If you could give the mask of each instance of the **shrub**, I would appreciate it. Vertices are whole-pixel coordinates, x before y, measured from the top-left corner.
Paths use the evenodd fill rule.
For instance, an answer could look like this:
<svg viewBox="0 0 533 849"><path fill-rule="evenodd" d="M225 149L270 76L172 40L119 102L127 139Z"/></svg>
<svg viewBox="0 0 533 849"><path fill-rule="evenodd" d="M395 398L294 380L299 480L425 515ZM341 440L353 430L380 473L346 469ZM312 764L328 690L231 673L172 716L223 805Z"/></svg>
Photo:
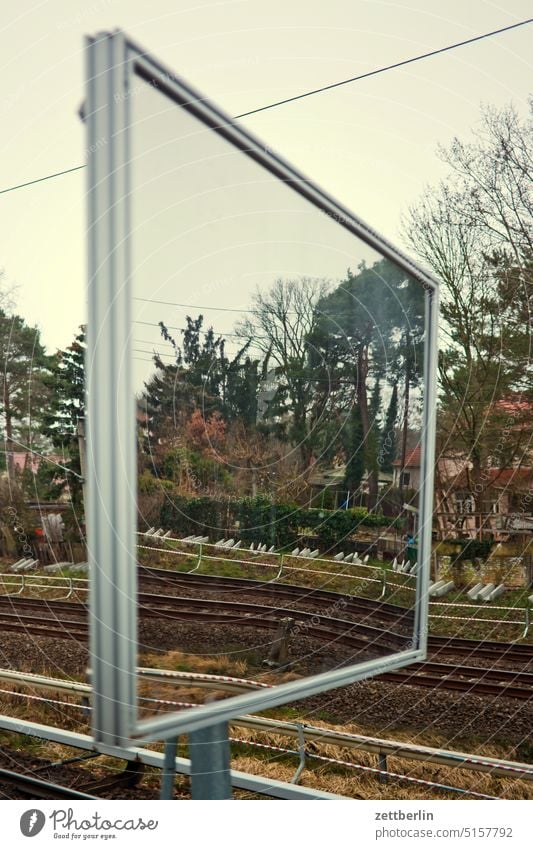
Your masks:
<svg viewBox="0 0 533 849"><path fill-rule="evenodd" d="M233 499L217 499L209 496L193 497L175 496L171 499L167 498L161 508L160 525L181 534L199 534L212 535L217 533L234 532L245 542L261 541L279 547L288 546L302 536L311 535L318 538L318 545L324 549L329 549L356 533L360 526L376 527L388 524L388 520L380 514L370 514L363 508L337 511L313 508L303 508L291 503L278 503L262 495Z"/></svg>
<svg viewBox="0 0 533 849"><path fill-rule="evenodd" d="M457 561L472 560L476 558L488 559L493 543L490 541L482 541L471 539L448 539L443 542L450 545L456 545L460 547L460 551L455 558Z"/></svg>

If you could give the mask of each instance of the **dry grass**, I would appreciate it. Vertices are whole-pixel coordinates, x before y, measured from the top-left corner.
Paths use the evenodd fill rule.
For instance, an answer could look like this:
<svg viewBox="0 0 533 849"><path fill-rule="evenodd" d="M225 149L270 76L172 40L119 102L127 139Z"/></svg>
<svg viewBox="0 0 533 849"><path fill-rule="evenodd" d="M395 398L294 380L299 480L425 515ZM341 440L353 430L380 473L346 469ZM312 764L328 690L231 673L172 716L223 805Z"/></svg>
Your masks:
<svg viewBox="0 0 533 849"><path fill-rule="evenodd" d="M224 675L236 677L246 677L248 670L248 662L243 659L234 660L225 655L210 656L189 654L178 651L170 651L163 655L159 654L144 654L141 659L144 666L177 671Z"/></svg>
<svg viewBox="0 0 533 849"><path fill-rule="evenodd" d="M304 785L357 798L404 799L457 798L460 794L397 779L390 779L388 783L381 783L376 772L360 770L338 764L326 764L309 757L300 782ZM520 780L493 777L489 774L388 756L388 771L427 781L458 787L491 796L514 799L533 799L533 783ZM286 735L263 732L232 725L231 736L244 742L232 744L233 766L237 769L286 781L291 779L298 765L298 756L254 747L255 742L295 751L298 747L295 739ZM151 665L188 671L232 675L239 677L246 677L246 664L241 661L231 661L227 657L201 658L172 651L166 656L148 656ZM378 767L377 756L360 749L310 741L306 746L306 752L374 769ZM203 703L207 698L226 698L227 694L187 686L171 689L166 685L148 688L151 696L193 703ZM500 745L487 745L471 739L455 742L455 747L464 751L501 759L513 759L513 752ZM416 735L416 743L441 749L447 749L446 738L433 731L415 735L407 731L400 731L393 736L399 742L413 742ZM371 728L354 724L338 725L317 720L312 725L364 736L381 736ZM285 719L288 713L291 721L305 721L305 717L299 717L294 709L281 708L268 711L269 717ZM272 672L268 675L270 683L280 683L282 676Z"/></svg>
<svg viewBox="0 0 533 849"><path fill-rule="evenodd" d="M437 789L399 779L390 779L386 784L379 781L376 773L335 764L324 764L310 758L299 782L303 785L356 798L375 799L409 799L460 798L462 794ZM521 799L533 799L533 783L521 780L493 777L489 774L388 756L387 771L414 778L469 790L498 798ZM289 782L298 765L298 757L260 749L258 756L252 746L232 746L234 754L233 766L237 769ZM311 741L306 746L306 752L374 769L378 767L376 755L361 750ZM282 735L268 734L245 728L232 728L231 735L249 743L259 742L294 750L298 747L295 740ZM368 734L368 730L354 725L337 726L316 722L317 726L357 734ZM499 758L505 758L507 753L497 746L483 746L479 754ZM446 744L434 734L432 739L425 739L422 744L442 747Z"/></svg>
<svg viewBox="0 0 533 849"><path fill-rule="evenodd" d="M337 764L325 764L308 756L306 767L300 779L300 784L355 798L376 799L412 799L457 798L459 794L393 778L386 784L379 781L376 773ZM496 797L514 799L533 799L533 783L509 778L496 778L488 774L388 756L388 771L415 778L453 786ZM260 743L296 751L296 739L279 734L267 733L231 725L231 736L244 742L232 744L232 765L235 769L278 780L290 781L298 765L299 756L255 747L251 744ZM62 693L56 697L67 705L56 706L4 694L0 696L0 710L9 715L86 733L88 729L87 721L76 706L77 697ZM172 651L164 663L165 668L185 666L211 674L243 675L245 669L240 662L221 657L199 659ZM56 744L1 731L0 742L10 750L31 753L38 757L58 760L76 752ZM378 768L377 756L362 750L311 741L306 744L307 755L316 754L365 767ZM147 686L143 682L142 689L155 698L166 698L170 700L201 703L210 691L193 687ZM498 758L510 758L510 753L504 747L471 741L457 741L456 746L464 750ZM353 723L341 726L316 720L315 726L363 735L372 736L374 730ZM446 749L446 740L434 732L416 735L416 743ZM97 761L99 768L109 770L121 769L124 765L119 759L103 758ZM270 710L269 716L284 718L289 714L293 721L298 718L294 709ZM414 737L408 730L394 734L398 742L410 742ZM153 788L156 780L152 774L149 786ZM79 768L91 769L91 761ZM35 695L44 695L43 691L35 691ZM2 689L15 689L6 684ZM226 696L218 691L217 698ZM156 743L153 749L162 749ZM182 747L180 754L187 755Z"/></svg>

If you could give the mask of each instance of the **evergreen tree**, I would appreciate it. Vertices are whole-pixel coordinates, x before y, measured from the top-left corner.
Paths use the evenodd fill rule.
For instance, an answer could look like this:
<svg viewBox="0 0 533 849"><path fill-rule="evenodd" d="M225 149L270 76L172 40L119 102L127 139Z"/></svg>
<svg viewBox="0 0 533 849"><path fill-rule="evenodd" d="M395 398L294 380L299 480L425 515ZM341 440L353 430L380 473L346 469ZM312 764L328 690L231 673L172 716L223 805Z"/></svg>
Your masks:
<svg viewBox="0 0 533 849"><path fill-rule="evenodd" d="M383 428L379 452L379 464L381 469L386 472L392 472L392 464L396 456L396 433L398 410L398 390L397 383L394 383L389 404L387 411Z"/></svg>
<svg viewBox="0 0 533 849"><path fill-rule="evenodd" d="M366 457L364 431L363 424L359 407L354 403L350 413L348 425L345 431L345 442L346 464L344 483L347 490L352 494L358 491L361 485L366 466Z"/></svg>
<svg viewBox="0 0 533 849"><path fill-rule="evenodd" d="M81 468L79 448L78 423L84 420L85 414L85 356L86 344L85 327L81 327L72 344L62 351L58 351L53 360L51 372L45 381L49 390L50 404L43 417L43 433L49 437L54 447L61 456L63 465L72 470L73 474L67 476L67 480L60 479L53 467L48 470L49 476L50 494L56 498L68 484L72 501L79 505L82 495Z"/></svg>
<svg viewBox="0 0 533 849"><path fill-rule="evenodd" d="M28 326L20 315L9 315L0 308L0 415L3 421L4 439L8 473L12 479L15 470L14 465L13 450L24 450L24 446L42 447L38 438L42 419L42 412L47 407L49 392L46 385L46 378L49 373L52 362L40 340L39 328Z"/></svg>
<svg viewBox="0 0 533 849"><path fill-rule="evenodd" d="M378 498L377 455L372 412L378 399L371 397L382 375L386 375L388 381L396 381L398 368L407 375L407 361L410 369L405 386L413 384L419 369L419 361L410 356L414 338L421 340L423 332L424 294L420 284L408 278L403 270L387 259L381 259L371 266L361 263L355 274L349 269L345 280L318 304L320 332L328 344L327 361L335 364L335 371L345 385L349 385L355 395L363 430L363 438L368 476L368 507L373 510ZM409 327L409 339L406 343L406 327Z"/></svg>
<svg viewBox="0 0 533 849"><path fill-rule="evenodd" d="M380 376L377 376L374 383L369 405L369 411L371 426L376 434L379 434L380 428L380 422L379 415L381 408L381 389Z"/></svg>

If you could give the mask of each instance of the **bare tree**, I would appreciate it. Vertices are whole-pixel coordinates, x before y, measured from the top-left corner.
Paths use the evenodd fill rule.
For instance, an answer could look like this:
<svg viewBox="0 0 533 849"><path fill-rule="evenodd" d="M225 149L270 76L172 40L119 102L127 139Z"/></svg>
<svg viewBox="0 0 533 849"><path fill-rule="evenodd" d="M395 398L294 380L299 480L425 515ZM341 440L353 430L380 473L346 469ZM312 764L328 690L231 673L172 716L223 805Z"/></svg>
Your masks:
<svg viewBox="0 0 533 849"><path fill-rule="evenodd" d="M473 132L473 142L466 143L455 138L449 148L439 148L440 157L451 167L456 192L450 194L450 201L466 226L472 228L478 238L483 236L484 246L513 257L516 263L522 262L525 256L531 257L533 250L533 195L531 179L532 168L533 102L532 97L529 102L530 112L528 120L522 121L513 105L500 109L488 106L482 109L480 125ZM456 206L454 200L460 201Z"/></svg>
<svg viewBox="0 0 533 849"><path fill-rule="evenodd" d="M15 293L18 287L14 284L10 284L6 281L4 269L0 269L0 308L6 312L10 312L14 309L15 303Z"/></svg>
<svg viewBox="0 0 533 849"><path fill-rule="evenodd" d="M514 108L497 109L483 108L480 128L474 132L474 142L465 143L455 139L448 150L440 149L440 155L451 168L450 176L435 189L428 188L418 202L410 208L403 222L404 237L411 249L438 275L443 285L439 373L441 389L440 430L447 435L441 442L442 450L462 450L471 463L466 472L478 512L490 480L484 472L488 466L508 467L526 461L529 405L522 403L531 385L529 352L531 288L532 194L528 171L531 161L530 122L521 122ZM506 438L500 438L505 425Z"/></svg>
<svg viewBox="0 0 533 849"><path fill-rule="evenodd" d="M279 389L271 403L271 409L282 415L283 411L290 417L289 435L292 442L298 445L302 461L308 466L312 453L310 426L311 412L316 402L313 372L309 365L310 343L309 339L315 321L317 304L329 292L330 284L322 279L304 277L297 279L278 279L265 294L259 290L254 294L249 318L237 325L236 333L244 339L249 340L262 354L265 372L273 368L279 377Z"/></svg>

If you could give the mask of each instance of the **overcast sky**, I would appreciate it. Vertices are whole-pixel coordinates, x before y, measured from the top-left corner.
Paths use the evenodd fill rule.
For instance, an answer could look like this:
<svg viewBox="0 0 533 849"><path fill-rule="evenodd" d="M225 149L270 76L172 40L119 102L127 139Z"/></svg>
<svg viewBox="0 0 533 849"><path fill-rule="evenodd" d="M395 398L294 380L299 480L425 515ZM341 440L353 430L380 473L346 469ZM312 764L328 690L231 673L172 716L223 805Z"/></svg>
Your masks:
<svg viewBox="0 0 533 849"><path fill-rule="evenodd" d="M330 0L321 4L302 0L241 0L213 3L184 0L157 0L150 4L136 0L46 0L40 3L20 0L1 24L0 189L85 162L85 135L77 111L84 97L84 35L119 27L232 115L528 18L531 8L527 1L443 0ZM531 45L533 28L529 26L396 70L244 119L242 123L386 236L397 242L400 215L428 183L436 182L445 171L435 155L437 142L447 144L455 134L465 139L477 120L481 102L501 105L512 101L524 115L531 82ZM9 282L18 284L17 307L29 322L38 324L50 349L67 345L85 316L85 171L81 171L0 196L0 264ZM231 330L232 320L206 311L216 328ZM191 290L175 292L175 300L196 303Z"/></svg>

